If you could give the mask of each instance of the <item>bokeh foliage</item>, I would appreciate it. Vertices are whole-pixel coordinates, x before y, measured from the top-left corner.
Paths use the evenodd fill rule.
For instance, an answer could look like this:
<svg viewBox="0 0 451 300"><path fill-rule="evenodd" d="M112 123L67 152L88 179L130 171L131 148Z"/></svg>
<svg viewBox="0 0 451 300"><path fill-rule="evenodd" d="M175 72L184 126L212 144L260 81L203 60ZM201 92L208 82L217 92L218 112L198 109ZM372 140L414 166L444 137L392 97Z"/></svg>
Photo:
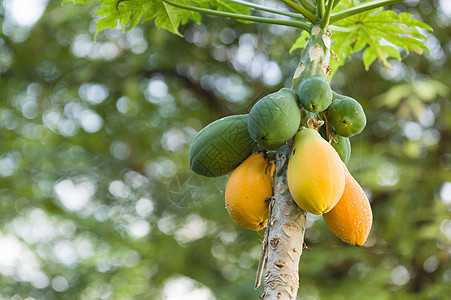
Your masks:
<svg viewBox="0 0 451 300"><path fill-rule="evenodd" d="M263 232L251 232L235 225L225 211L223 194L227 178L210 179L193 175L188 166L189 143L199 129L222 116L247 112L262 96L290 84L300 51L287 52L301 32L276 26L247 24L203 16L203 25L189 23L180 28L184 38L164 32L149 22L123 34L118 28L100 32L94 44L95 23L90 19L94 5L60 5L59 1L50 1L41 19L31 27L19 26L11 17L6 2L1 8L0 63L0 274L0 296L5 299L155 299L238 299L256 299L261 292L252 290ZM395 10L409 12L433 27L433 35L428 33L430 54L405 54L402 62L392 61L392 71L374 63L366 73L360 56L348 61L333 78L332 85L336 91L359 99L367 113L369 123L363 133L352 139L353 153L348 168L368 194L373 208L374 225L368 242L361 248L345 245L328 230L321 218L310 217L305 239L311 250L301 256L300 295L301 299L446 299L451 293L451 171L450 42L448 34L451 18L444 1L413 1L392 6Z"/></svg>

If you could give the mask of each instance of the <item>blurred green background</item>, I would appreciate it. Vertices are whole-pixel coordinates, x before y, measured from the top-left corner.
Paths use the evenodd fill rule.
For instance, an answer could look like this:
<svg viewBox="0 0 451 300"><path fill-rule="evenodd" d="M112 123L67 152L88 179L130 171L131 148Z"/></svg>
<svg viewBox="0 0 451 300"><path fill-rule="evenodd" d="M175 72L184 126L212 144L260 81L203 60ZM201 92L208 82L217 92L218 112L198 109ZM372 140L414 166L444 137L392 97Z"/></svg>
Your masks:
<svg viewBox="0 0 451 300"><path fill-rule="evenodd" d="M124 33L119 29L106 30L93 42L96 3L81 6L46 0L3 0L0 8L0 299L257 299L263 288L253 289L263 232L252 232L235 225L224 208L224 191L227 178L205 178L191 173L188 164L189 144L195 133L209 123L223 116L248 112L254 103L265 95L289 84L301 51L287 53L300 31L279 26L248 24L203 16L203 25L189 23L181 29L184 39L158 29L150 22ZM346 245L331 233L321 218L309 215L306 242L312 250L301 256L299 299L449 299L451 292L451 110L450 96L451 7L446 0L409 0L391 7L395 10L409 12L433 27L434 33L428 33L430 53L403 55L403 62L392 61L393 70L385 70L377 62L365 73L359 54L337 73L331 84L336 91L359 99L367 113L368 124L363 133L351 139L353 151L349 169L368 194L374 212L374 223L368 242L361 248ZM279 2L264 1L267 5L280 6Z"/></svg>

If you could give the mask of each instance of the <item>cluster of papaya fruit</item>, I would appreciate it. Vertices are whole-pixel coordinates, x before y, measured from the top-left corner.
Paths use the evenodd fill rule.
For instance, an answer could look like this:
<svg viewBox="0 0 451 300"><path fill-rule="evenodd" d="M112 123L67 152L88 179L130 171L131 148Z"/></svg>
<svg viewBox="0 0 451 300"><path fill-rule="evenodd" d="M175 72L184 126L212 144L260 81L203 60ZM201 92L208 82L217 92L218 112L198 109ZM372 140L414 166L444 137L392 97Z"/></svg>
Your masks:
<svg viewBox="0 0 451 300"><path fill-rule="evenodd" d="M287 169L288 186L293 199L304 211L322 216L333 233L349 244L362 245L368 236L372 222L372 214L370 205L362 188L345 167L351 155L350 137L361 132L366 124L366 117L360 104L352 98L334 93L323 74L318 73L303 81L299 86L292 89L284 88L261 99L254 105L248 114L229 116L211 123L199 132L192 141L189 157L191 169L198 174L211 177L221 176L233 171L228 180L225 193L226 207L231 218L240 225L251 230L259 230L267 226L269 200L273 194L273 181L274 163L269 160L266 153L274 150L293 139L293 146ZM301 127L301 119L315 114L323 120L310 128Z"/></svg>

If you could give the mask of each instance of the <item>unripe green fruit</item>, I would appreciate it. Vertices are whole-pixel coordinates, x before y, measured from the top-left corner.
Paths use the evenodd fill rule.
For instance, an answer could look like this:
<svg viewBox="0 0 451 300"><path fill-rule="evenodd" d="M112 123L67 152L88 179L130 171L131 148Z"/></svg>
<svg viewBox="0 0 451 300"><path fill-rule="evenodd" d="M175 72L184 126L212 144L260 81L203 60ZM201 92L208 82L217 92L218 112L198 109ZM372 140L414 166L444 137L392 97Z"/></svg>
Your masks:
<svg viewBox="0 0 451 300"><path fill-rule="evenodd" d="M332 98L332 91L328 82L327 82L322 74L318 74L306 80L300 87L298 91L299 100L303 107L307 110L311 112L320 112L325 110L331 104Z"/></svg>
<svg viewBox="0 0 451 300"><path fill-rule="evenodd" d="M297 133L300 123L300 110L298 104L297 95L295 91L287 88L283 88L279 91L268 95L264 97L255 104L249 113L248 127L250 136L264 149L270 150L278 147L290 140Z"/></svg>
<svg viewBox="0 0 451 300"><path fill-rule="evenodd" d="M363 130L366 125L367 120L365 114L361 105L354 99L350 97L340 95L340 96L333 101L328 108L330 121L334 127L336 133L342 136L346 137L350 137L359 133Z"/></svg>
<svg viewBox="0 0 451 300"><path fill-rule="evenodd" d="M335 138L337 141L332 140L331 143L330 143L339 155L342 161L346 164L348 163L351 156L351 144L349 138L341 136L337 134L334 134ZM325 126L322 126L319 131L322 137L326 139L327 141Z"/></svg>
<svg viewBox="0 0 451 300"><path fill-rule="evenodd" d="M251 154L255 147L255 143L249 135L247 126L248 120L248 114L245 115L238 115L225 117L211 123L197 133L192 142L189 154L189 161L191 169L197 174L209 177L223 176L234 169Z"/></svg>

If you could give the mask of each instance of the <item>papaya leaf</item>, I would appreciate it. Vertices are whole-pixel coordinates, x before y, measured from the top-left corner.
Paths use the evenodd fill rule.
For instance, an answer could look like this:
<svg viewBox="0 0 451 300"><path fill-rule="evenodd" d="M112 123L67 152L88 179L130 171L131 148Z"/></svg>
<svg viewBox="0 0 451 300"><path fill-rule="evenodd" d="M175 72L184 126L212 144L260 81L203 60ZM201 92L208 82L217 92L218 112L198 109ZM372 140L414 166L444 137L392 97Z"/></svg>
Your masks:
<svg viewBox="0 0 451 300"><path fill-rule="evenodd" d="M333 10L333 12L339 12L341 10L347 9L357 5L361 2L354 0L341 0L338 4Z"/></svg>
<svg viewBox="0 0 451 300"><path fill-rule="evenodd" d="M304 48L306 44L307 40L308 36L309 38L309 34L308 32L304 30L292 46L289 51L289 53L291 53L295 50L300 48Z"/></svg>
<svg viewBox="0 0 451 300"><path fill-rule="evenodd" d="M210 8L215 9L221 11L231 12L239 14L245 14L245 15L249 14L248 9L248 8L242 5L238 5L229 1L225 0L218 0L214 1L201 1L201 3L205 3L205 2L209 4Z"/></svg>
<svg viewBox="0 0 451 300"><path fill-rule="evenodd" d="M185 24L190 20L198 23L202 20L199 13L169 5L162 0L103 0L95 14L98 17L96 27L96 36L101 31L108 28L116 28L119 24L124 31L130 30L139 24L151 20L155 19L155 25L159 28L165 29L180 36L182 35L179 31L179 26ZM249 8L243 5L224 0L176 0L176 2L181 4L212 9L245 15L249 15ZM63 3L69 2L78 3L86 3L93 0L63 0Z"/></svg>
<svg viewBox="0 0 451 300"><path fill-rule="evenodd" d="M376 59L386 68L390 68L389 59L393 58L401 60L401 50L408 54L412 51L420 55L425 51L429 51L425 44L428 40L421 30L426 31L432 31L432 28L419 20L413 19L411 14L405 13L398 14L390 10L382 10L381 8L369 12L365 12L345 19L334 24L338 26L341 31L334 31L332 39L333 40L332 49L335 53L338 59L331 61L331 66L334 72L340 67L351 54L364 49L362 57L366 71Z"/></svg>
<svg viewBox="0 0 451 300"><path fill-rule="evenodd" d="M72 2L76 4L83 4L88 2L92 0L63 0L62 3L63 4L70 2Z"/></svg>
<svg viewBox="0 0 451 300"><path fill-rule="evenodd" d="M167 4L160 0L127 0L123 1L113 0L104 0L94 15L102 17L97 20L96 34L101 31L107 28L115 28L119 23L124 31L129 30L141 23L155 18L155 25L159 28L163 28L175 34L181 35L177 28L182 24L185 24L189 18L199 23L200 17L198 13L176 8ZM188 1L182 1L186 3Z"/></svg>

